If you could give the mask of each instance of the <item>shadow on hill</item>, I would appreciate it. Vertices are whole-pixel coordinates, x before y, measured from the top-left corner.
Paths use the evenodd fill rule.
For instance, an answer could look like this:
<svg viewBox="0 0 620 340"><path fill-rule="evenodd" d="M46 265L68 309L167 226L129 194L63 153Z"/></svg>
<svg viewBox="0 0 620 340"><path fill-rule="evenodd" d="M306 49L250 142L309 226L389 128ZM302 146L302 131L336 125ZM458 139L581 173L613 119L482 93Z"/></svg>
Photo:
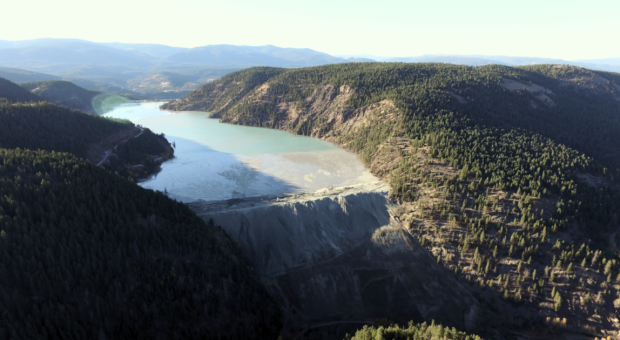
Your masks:
<svg viewBox="0 0 620 340"><path fill-rule="evenodd" d="M218 151L197 142L175 136L166 136L169 142L175 145L175 158L163 163L161 172L141 182L140 185L146 188L165 192L172 198L185 202L224 200L228 199L296 192L301 189L290 183L257 170L240 161L234 154Z"/></svg>
<svg viewBox="0 0 620 340"><path fill-rule="evenodd" d="M375 319L387 318L405 325L410 319L418 322L434 320L442 324L463 329L472 329L478 316L478 303L418 242L398 221L390 217L391 203L383 192L345 191L301 201L296 199L270 204L260 203L253 207L242 207L237 201L233 207L222 206L214 209L197 206L190 207L205 221L213 219L239 246L267 288L284 308L286 317L286 332L297 333L309 327L323 327L354 323L368 323Z"/></svg>

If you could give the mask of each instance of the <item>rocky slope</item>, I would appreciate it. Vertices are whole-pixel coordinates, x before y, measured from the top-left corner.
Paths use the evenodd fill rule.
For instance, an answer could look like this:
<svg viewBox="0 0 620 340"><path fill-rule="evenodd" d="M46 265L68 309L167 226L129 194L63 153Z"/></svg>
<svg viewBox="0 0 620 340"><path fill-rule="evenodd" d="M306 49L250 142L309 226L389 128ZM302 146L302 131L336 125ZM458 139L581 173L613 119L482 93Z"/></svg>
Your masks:
<svg viewBox="0 0 620 340"><path fill-rule="evenodd" d="M387 199L388 187L380 181L356 186L319 191L311 194L301 194L274 200L250 199L224 202L194 203L190 206L203 220L214 220L239 246L261 278L263 283L285 308L289 332L300 331L304 326L325 323L355 321L370 323L375 319L386 318L400 322L434 320L443 324L469 330L477 328L480 316L477 302L417 241L391 212L395 205Z"/></svg>

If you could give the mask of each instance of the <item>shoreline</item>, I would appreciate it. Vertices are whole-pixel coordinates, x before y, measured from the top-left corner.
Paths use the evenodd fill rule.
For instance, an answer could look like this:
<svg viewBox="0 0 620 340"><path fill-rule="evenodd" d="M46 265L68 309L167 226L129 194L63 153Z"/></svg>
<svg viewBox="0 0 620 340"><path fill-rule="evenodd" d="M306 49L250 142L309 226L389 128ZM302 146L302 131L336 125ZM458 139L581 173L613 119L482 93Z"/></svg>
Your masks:
<svg viewBox="0 0 620 340"><path fill-rule="evenodd" d="M199 111L172 111L162 110L157 107L162 101L134 102L105 116L126 118L134 123L150 129L155 133L164 133L168 142L175 143L174 157L160 165L162 170L138 181L141 187L167 193L172 198L184 202L213 201L277 195L283 193L307 193L330 187L339 187L362 184L377 181L356 154L338 145L320 138L296 135L284 130L252 127L225 123L216 118L206 118L212 113Z"/></svg>

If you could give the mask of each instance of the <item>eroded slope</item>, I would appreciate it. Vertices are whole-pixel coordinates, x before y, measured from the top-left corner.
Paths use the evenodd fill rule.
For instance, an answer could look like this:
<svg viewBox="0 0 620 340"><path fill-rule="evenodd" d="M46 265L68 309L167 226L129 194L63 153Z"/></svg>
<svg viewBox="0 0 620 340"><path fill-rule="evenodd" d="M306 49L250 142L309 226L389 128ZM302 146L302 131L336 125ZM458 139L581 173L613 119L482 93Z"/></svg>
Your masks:
<svg viewBox="0 0 620 340"><path fill-rule="evenodd" d="M387 199L387 186L380 182L321 191L311 194L302 194L273 201L263 201L252 199L207 204L195 203L190 206L205 220L213 219L236 241L265 285L287 310L287 330L291 332L308 324L348 321L368 322L385 317L404 323L410 320L439 322L462 329L474 329L480 317L477 302L416 240L389 210L396 206Z"/></svg>

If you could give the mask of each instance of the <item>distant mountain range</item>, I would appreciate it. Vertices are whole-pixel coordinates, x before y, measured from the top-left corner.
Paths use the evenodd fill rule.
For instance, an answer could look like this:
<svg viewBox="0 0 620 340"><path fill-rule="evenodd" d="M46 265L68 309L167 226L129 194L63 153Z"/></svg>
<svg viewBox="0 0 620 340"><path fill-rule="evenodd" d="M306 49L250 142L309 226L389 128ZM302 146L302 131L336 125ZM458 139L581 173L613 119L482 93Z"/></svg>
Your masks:
<svg viewBox="0 0 620 340"><path fill-rule="evenodd" d="M357 61L376 61L368 58L341 58L309 49L283 48L272 46L257 46L212 45L193 48L182 48L150 44L99 43L72 39L39 39L27 41L0 41L0 66L19 68L55 74L57 73L66 74L85 67L104 67L109 71L131 74L131 70L139 69L182 68L206 67L215 68L241 68L255 66L302 67Z"/></svg>
<svg viewBox="0 0 620 340"><path fill-rule="evenodd" d="M89 90L110 92L138 99L172 99L184 96L192 90L223 75L240 69L258 65L285 67L305 67L336 63L374 61L370 59L360 58L340 58L309 49L280 48L273 46L254 47L250 46L215 45L193 48L183 48L152 44L99 43L72 39L37 39L26 41L0 41L0 76L18 83L35 81L68 80Z"/></svg>
<svg viewBox="0 0 620 340"><path fill-rule="evenodd" d="M37 39L25 41L0 41L0 76L17 83L34 81L67 80L89 90L110 92L137 99L169 99L180 98L201 85L234 71L254 66L268 66L294 68L353 62L437 62L478 66L492 64L515 66L538 64L567 64L605 71L620 72L620 58L571 61L556 59L500 56L464 55L426 55L414 57L386 57L363 54L335 56L305 48L283 48L272 46L257 46L212 45L193 48L184 48L150 44L100 43L74 39Z"/></svg>

